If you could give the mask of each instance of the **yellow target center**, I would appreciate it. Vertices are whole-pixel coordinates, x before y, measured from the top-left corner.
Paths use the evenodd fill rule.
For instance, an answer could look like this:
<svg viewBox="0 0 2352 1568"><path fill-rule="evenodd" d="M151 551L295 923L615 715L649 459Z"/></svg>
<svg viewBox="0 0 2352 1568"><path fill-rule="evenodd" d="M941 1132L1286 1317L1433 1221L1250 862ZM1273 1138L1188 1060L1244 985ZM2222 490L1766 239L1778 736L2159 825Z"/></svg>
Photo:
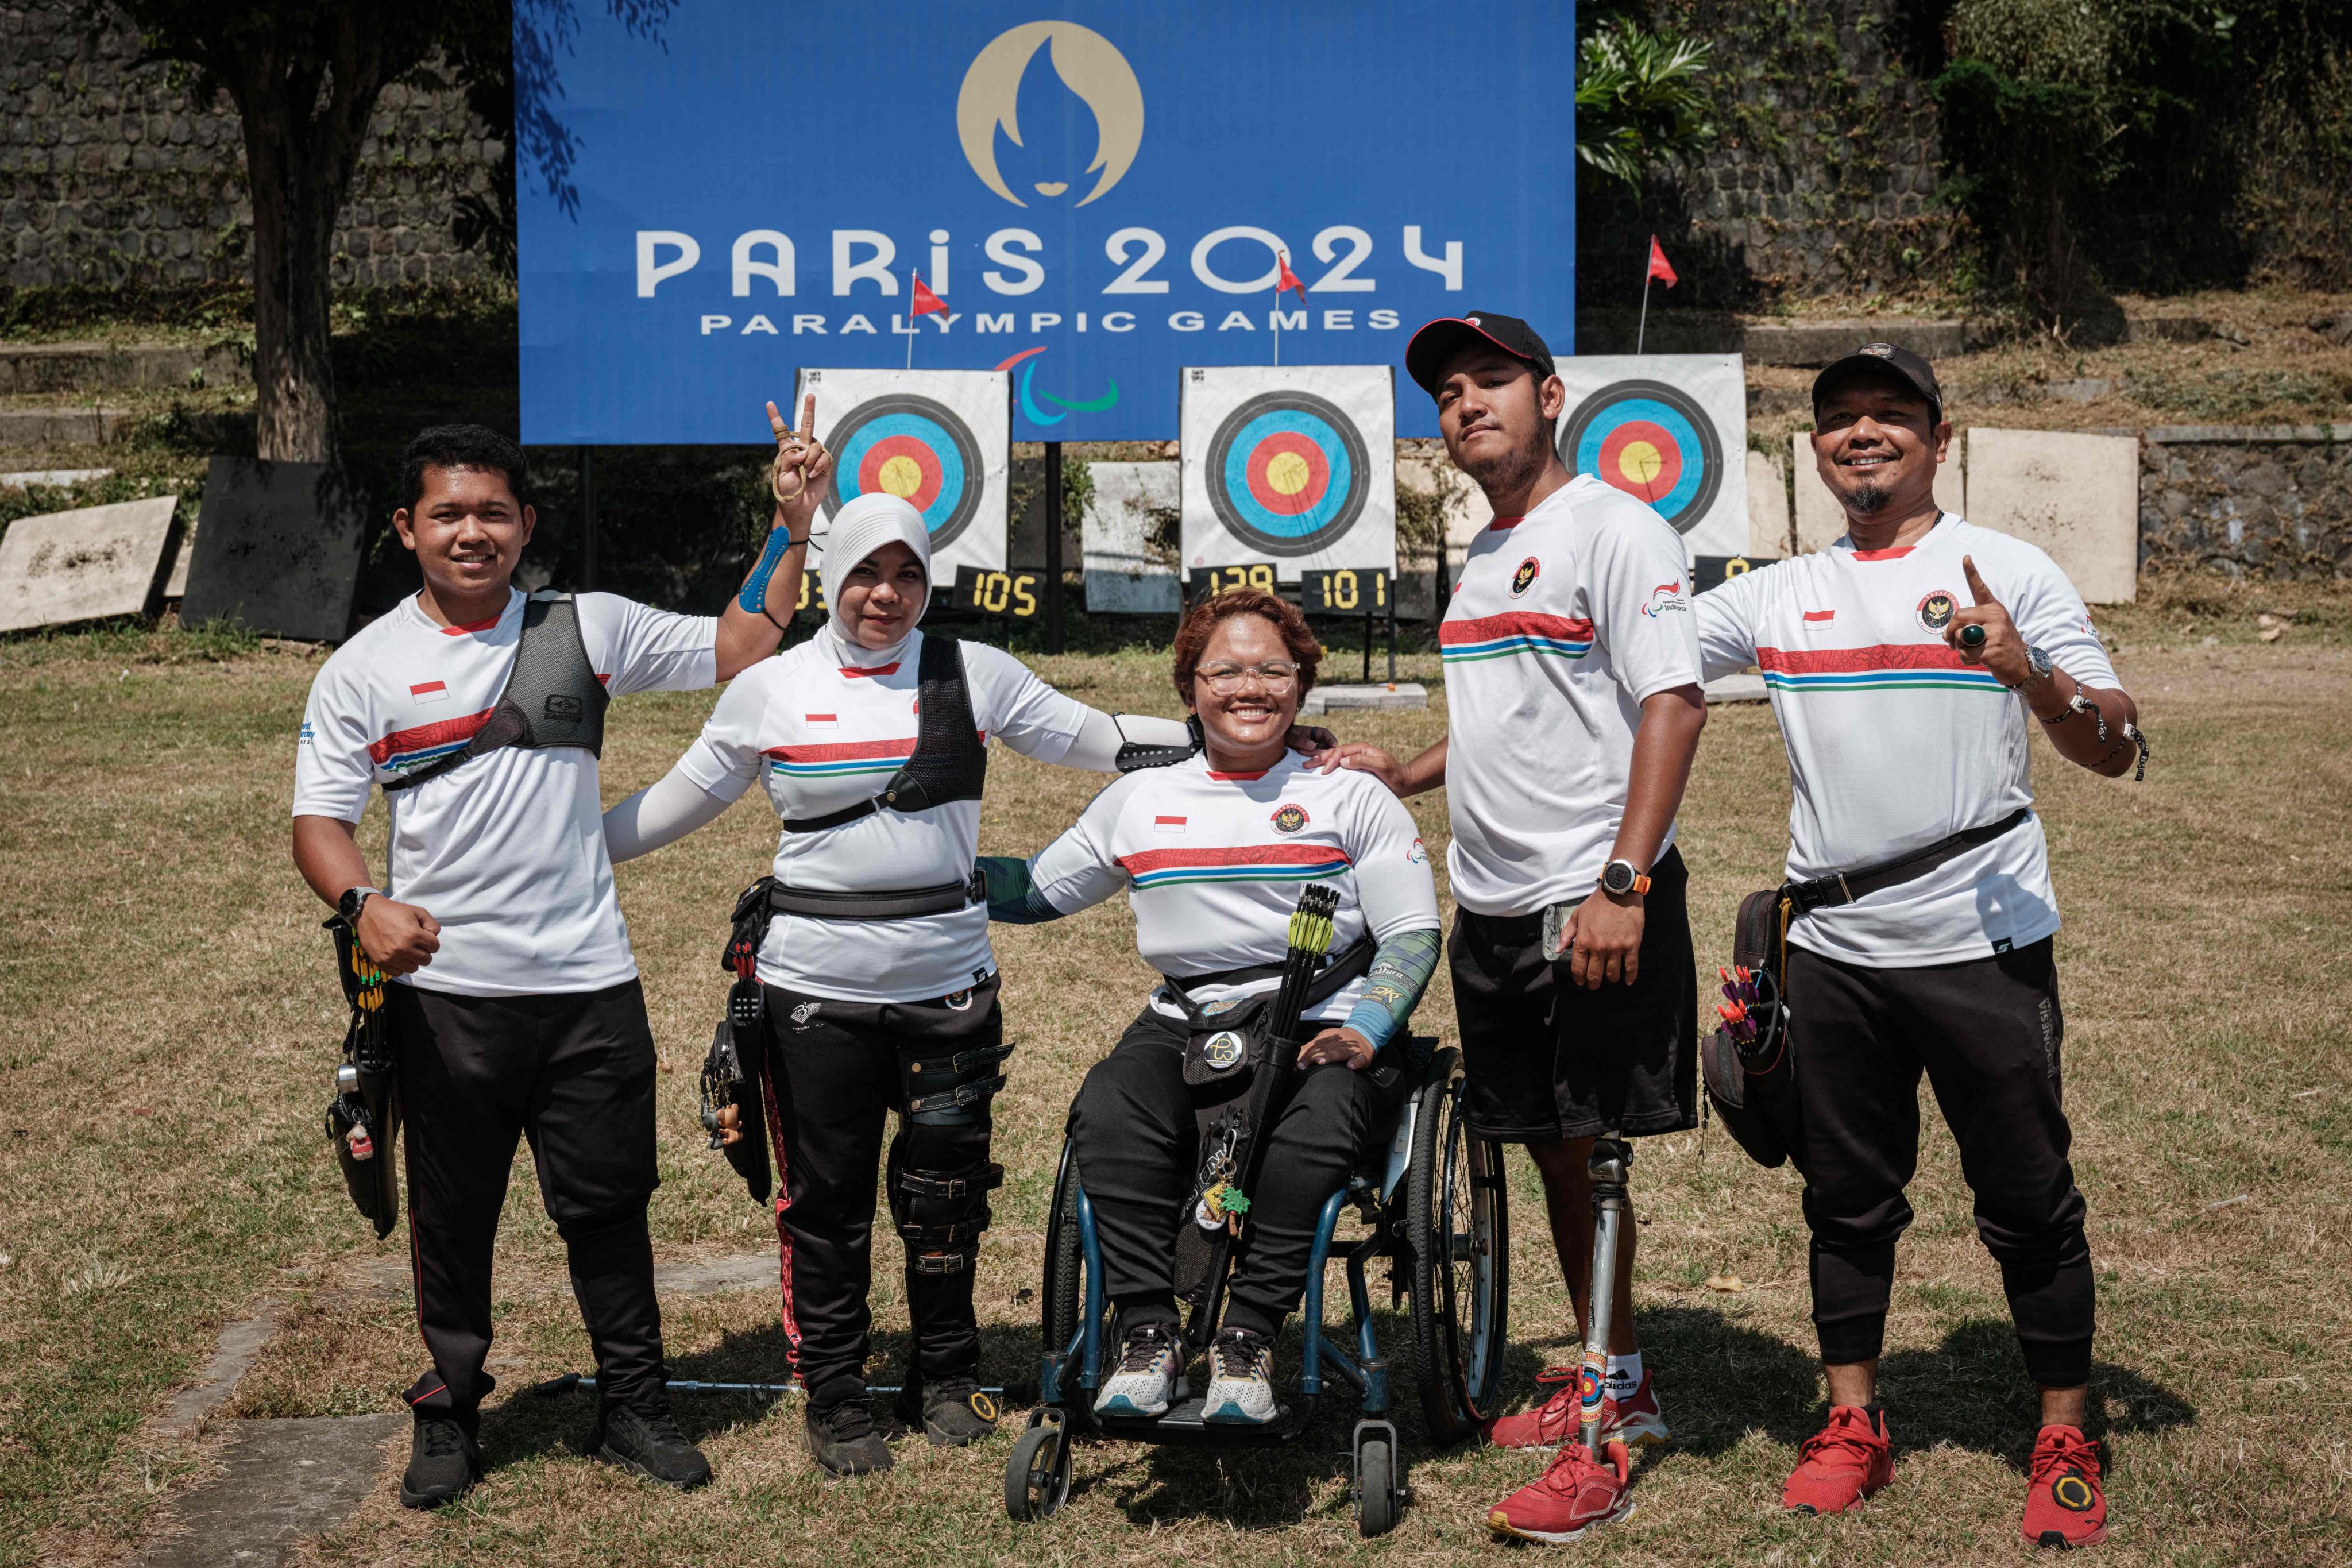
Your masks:
<svg viewBox="0 0 2352 1568"><path fill-rule="evenodd" d="M1622 451L1619 459L1621 471L1627 479L1635 485L1646 487L1657 478L1665 466L1664 456L1654 444L1643 440L1635 440L1628 443Z"/></svg>
<svg viewBox="0 0 2352 1568"><path fill-rule="evenodd" d="M881 466L877 476L881 488L887 492L902 499L910 498L919 490L923 477L920 466L914 458L902 455L887 458Z"/></svg>
<svg viewBox="0 0 2352 1568"><path fill-rule="evenodd" d="M1306 459L1295 452L1285 451L1276 454L1269 460L1266 470L1266 479L1270 489L1286 497L1297 495L1307 489L1311 480L1311 470Z"/></svg>

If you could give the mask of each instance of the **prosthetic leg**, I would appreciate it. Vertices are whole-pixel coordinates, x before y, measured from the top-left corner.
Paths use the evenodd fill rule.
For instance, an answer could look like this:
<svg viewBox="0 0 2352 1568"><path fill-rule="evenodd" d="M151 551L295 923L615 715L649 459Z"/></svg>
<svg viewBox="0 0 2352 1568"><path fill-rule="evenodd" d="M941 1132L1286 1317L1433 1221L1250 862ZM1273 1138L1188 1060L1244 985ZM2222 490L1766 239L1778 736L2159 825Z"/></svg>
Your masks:
<svg viewBox="0 0 2352 1568"><path fill-rule="evenodd" d="M1594 1239L1588 1292L1587 1321L1579 1390L1581 1441L1587 1452L1598 1458L1611 1335L1618 1245L1627 1205L1632 1147L1611 1130L1595 1139L1588 1165L1594 1220Z"/></svg>

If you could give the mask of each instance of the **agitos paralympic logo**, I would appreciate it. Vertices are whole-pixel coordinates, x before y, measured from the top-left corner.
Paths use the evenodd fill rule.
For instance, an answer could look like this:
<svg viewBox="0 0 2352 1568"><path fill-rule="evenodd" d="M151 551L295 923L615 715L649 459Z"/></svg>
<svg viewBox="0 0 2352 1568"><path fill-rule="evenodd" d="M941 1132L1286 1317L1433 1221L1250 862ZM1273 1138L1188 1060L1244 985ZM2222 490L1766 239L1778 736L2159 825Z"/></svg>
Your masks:
<svg viewBox="0 0 2352 1568"><path fill-rule="evenodd" d="M1018 370L1014 379L1014 391L1022 414L1034 425L1048 426L1059 423L1071 413L1100 413L1115 405L1118 400L1118 388L1115 380L1110 383L1107 392L1095 399L1081 401L1066 400L1035 391L1033 384L1037 357L1046 353L1048 345L1037 345L1015 354L992 368L998 373ZM1048 414L1040 406L1039 398L1064 411Z"/></svg>

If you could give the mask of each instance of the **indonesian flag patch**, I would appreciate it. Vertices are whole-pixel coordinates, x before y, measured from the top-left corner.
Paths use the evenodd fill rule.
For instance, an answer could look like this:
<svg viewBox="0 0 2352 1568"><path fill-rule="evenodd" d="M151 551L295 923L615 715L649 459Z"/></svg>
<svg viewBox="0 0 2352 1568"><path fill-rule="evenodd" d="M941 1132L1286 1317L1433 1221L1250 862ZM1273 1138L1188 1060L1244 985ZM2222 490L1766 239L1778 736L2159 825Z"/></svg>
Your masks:
<svg viewBox="0 0 2352 1568"><path fill-rule="evenodd" d="M449 698L445 681L435 680L418 684L412 684L409 689L412 699L418 703L436 703L446 701Z"/></svg>
<svg viewBox="0 0 2352 1568"><path fill-rule="evenodd" d="M1188 819L1183 816L1173 816L1160 815L1154 817L1155 833L1181 835L1185 832Z"/></svg>

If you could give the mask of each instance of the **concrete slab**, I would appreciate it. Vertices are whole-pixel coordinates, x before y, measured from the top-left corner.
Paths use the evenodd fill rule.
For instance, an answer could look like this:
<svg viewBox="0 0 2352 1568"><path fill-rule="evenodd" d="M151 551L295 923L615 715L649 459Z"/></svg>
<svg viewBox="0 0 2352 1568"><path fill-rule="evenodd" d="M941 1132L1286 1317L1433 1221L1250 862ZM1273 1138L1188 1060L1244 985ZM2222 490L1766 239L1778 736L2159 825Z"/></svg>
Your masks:
<svg viewBox="0 0 2352 1568"><path fill-rule="evenodd" d="M354 1416L239 1421L224 1456L225 1474L183 1497L169 1511L173 1532L131 1560L137 1568L274 1568L292 1543L341 1524L378 1484L388 1460L384 1447L411 1426L404 1412Z"/></svg>
<svg viewBox="0 0 2352 1568"><path fill-rule="evenodd" d="M747 1289L777 1290L779 1283L779 1258L774 1248L766 1251L656 1267L656 1287L660 1295L712 1295Z"/></svg>
<svg viewBox="0 0 2352 1568"><path fill-rule="evenodd" d="M250 368L230 348L149 343L65 342L12 346L0 350L0 394L82 392L173 388L250 383Z"/></svg>
<svg viewBox="0 0 2352 1568"><path fill-rule="evenodd" d="M1748 553L1755 557L1781 558L1793 553L1793 528L1785 461L1773 455L1749 449L1746 456L1748 475Z"/></svg>
<svg viewBox="0 0 2352 1568"><path fill-rule="evenodd" d="M158 1424L160 1432L183 1437L196 1433L206 1416L227 1397L242 1376L252 1367L275 1331L274 1305L264 1301L247 1317L227 1324L216 1341L215 1352L193 1385L173 1397Z"/></svg>
<svg viewBox="0 0 2352 1568"><path fill-rule="evenodd" d="M132 416L127 410L86 406L69 407L0 409L0 447L32 447L50 445L97 445L111 441L127 430Z"/></svg>
<svg viewBox="0 0 2352 1568"><path fill-rule="evenodd" d="M1080 522L1087 602L1089 614L1175 614L1181 608L1181 592L1173 563L1154 558L1146 542L1158 512L1174 513L1180 504L1180 465L1172 462L1092 462L1087 466L1095 494Z"/></svg>
<svg viewBox="0 0 2352 1568"><path fill-rule="evenodd" d="M361 500L345 478L326 466L215 457L211 460L181 616L186 624L230 615L262 635L320 642L340 641L347 633L365 521Z"/></svg>
<svg viewBox="0 0 2352 1568"><path fill-rule="evenodd" d="M1762 676L1757 672L1724 676L1706 683L1704 689L1706 700L1709 705L1769 700L1769 693Z"/></svg>
<svg viewBox="0 0 2352 1568"><path fill-rule="evenodd" d="M1790 459L1794 479L1794 554L1821 550L1845 532L1845 516L1820 475L1808 431L1798 431L1792 436ZM1974 430L1955 433L1944 463L1938 471L1935 491L1937 501L1947 510L1966 516L1963 460L1964 437L1973 439Z"/></svg>
<svg viewBox="0 0 2352 1568"><path fill-rule="evenodd" d="M109 616L158 611L173 551L178 542L177 496L164 496L16 520L0 541L0 632L64 625Z"/></svg>
<svg viewBox="0 0 2352 1568"><path fill-rule="evenodd" d="M87 468L83 469L44 469L0 473L0 489L70 488L104 479L113 475L113 468Z"/></svg>
<svg viewBox="0 0 2352 1568"><path fill-rule="evenodd" d="M1354 710L1417 710L1428 707L1427 687L1418 682L1318 685L1301 700L1300 713L1321 713Z"/></svg>
<svg viewBox="0 0 2352 1568"><path fill-rule="evenodd" d="M2040 430L2009 430L1977 426L1969 431L1969 520L2026 540L2047 552L2089 604L2127 603L2136 596L2138 538L2139 442L2132 437Z"/></svg>
<svg viewBox="0 0 2352 1568"><path fill-rule="evenodd" d="M1932 360L1962 353L1981 335L1967 321L1894 318L1890 319L1814 320L1747 323L1741 334L1740 352L1750 363L1786 366L1824 366L1872 342L1888 342L1908 348Z"/></svg>

